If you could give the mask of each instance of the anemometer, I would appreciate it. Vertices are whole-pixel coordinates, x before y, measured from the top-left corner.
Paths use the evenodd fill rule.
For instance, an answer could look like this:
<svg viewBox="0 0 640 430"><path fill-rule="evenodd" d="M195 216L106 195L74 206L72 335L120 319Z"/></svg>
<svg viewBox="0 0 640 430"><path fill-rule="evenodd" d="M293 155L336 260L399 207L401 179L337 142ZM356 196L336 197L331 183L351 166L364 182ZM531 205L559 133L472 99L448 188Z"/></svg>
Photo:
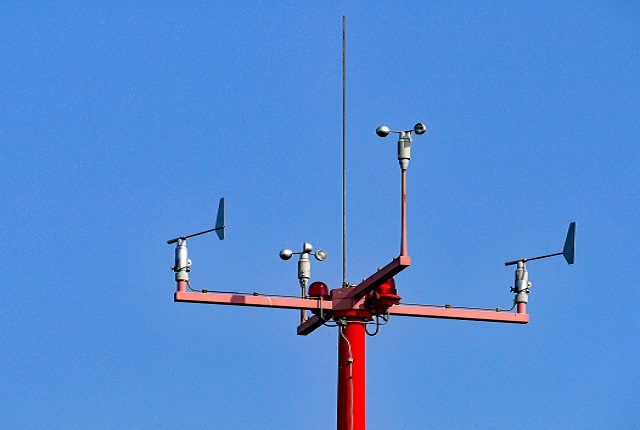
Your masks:
<svg viewBox="0 0 640 430"><path fill-rule="evenodd" d="M412 130L400 131L391 130L386 126L381 126L376 129L376 134L381 137L386 137L391 133L395 133L399 134L398 147L398 158L400 165L402 171L407 170L410 159L410 147L412 140L412 132L418 135L425 134L427 130L425 125L421 123L417 123Z"/></svg>
<svg viewBox="0 0 640 430"><path fill-rule="evenodd" d="M313 254L317 261L324 261L327 257L327 252L321 249L312 254L313 248L311 244L305 242L303 245L303 250L300 252L293 252L289 249L282 250L279 255L282 260L289 260L294 254L301 255L298 264L298 278L301 288L301 297L306 297L306 290L311 274L311 264L308 256ZM304 323L306 316L306 309L301 309L301 323Z"/></svg>

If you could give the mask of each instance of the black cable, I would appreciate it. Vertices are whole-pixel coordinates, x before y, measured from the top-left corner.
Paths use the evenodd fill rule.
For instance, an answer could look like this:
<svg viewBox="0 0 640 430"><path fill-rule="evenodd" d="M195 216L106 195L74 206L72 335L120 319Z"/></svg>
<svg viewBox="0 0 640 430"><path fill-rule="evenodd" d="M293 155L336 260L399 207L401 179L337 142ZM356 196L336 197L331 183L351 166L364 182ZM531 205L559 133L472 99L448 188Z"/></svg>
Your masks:
<svg viewBox="0 0 640 430"><path fill-rule="evenodd" d="M250 293L248 292L223 291L219 290L210 290L206 289L200 290L196 290L192 289L193 291L206 293L223 294L243 295L248 296L254 296L258 297L259 296L270 297L293 298L300 298L300 296L287 295L275 294L270 294L255 292Z"/></svg>
<svg viewBox="0 0 640 430"><path fill-rule="evenodd" d="M205 290L197 290L192 288L190 282L190 280L187 280L186 283L188 287L191 291L197 292L201 292L202 293L207 291Z"/></svg>
<svg viewBox="0 0 640 430"><path fill-rule="evenodd" d="M380 327L379 318L377 314L375 323L376 327L375 331L372 333L369 332L367 328L367 325L365 325L365 330L366 334L370 336L374 336L378 334L379 332Z"/></svg>
<svg viewBox="0 0 640 430"><path fill-rule="evenodd" d="M479 307L459 306L453 306L449 304L442 305L436 304L427 304L405 303L401 303L402 305L422 307L442 308L451 309L477 310L483 311L487 311L502 312L506 310L500 307L492 308ZM508 312L515 308L515 304L507 311Z"/></svg>

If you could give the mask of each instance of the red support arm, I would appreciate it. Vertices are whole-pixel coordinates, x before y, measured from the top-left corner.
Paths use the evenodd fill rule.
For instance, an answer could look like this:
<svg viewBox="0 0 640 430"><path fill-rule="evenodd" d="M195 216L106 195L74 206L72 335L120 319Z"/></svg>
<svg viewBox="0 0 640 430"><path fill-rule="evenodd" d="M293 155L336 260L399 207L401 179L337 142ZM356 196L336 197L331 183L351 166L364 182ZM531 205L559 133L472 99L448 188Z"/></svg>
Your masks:
<svg viewBox="0 0 640 430"><path fill-rule="evenodd" d="M312 316L303 323L298 326L297 330L297 334L306 336L311 333L324 324L323 320L316 316Z"/></svg>
<svg viewBox="0 0 640 430"><path fill-rule="evenodd" d="M206 293L177 291L174 296L174 302L206 303L214 304L295 309L303 309L319 311L330 311L340 307L339 304L344 304L344 299L335 304L329 300L295 298L237 294L229 293ZM430 307L417 305L395 305L388 309L389 315L464 320L525 324L529 322L529 315L522 312L517 313L492 311L442 308ZM323 325L324 321L316 316L312 316L297 327L297 335L307 335ZM362 305L362 301L358 300L356 305L359 309Z"/></svg>
<svg viewBox="0 0 640 430"><path fill-rule="evenodd" d="M390 279L403 270L410 266L411 260L409 256L399 256L393 260L383 268L379 270L356 286L349 295L351 297L358 298L364 296L379 286L386 281Z"/></svg>
<svg viewBox="0 0 640 430"><path fill-rule="evenodd" d="M217 293L183 292L179 291L174 294L174 302L180 302L203 303L214 304L265 307L296 309L315 309L332 310L332 302L319 299L306 299L291 297L282 297L225 293Z"/></svg>
<svg viewBox="0 0 640 430"><path fill-rule="evenodd" d="M388 311L390 315L407 316L431 318L451 319L495 322L510 323L525 324L529 322L529 315L525 313L519 313L462 309L440 308L411 305L396 305L391 307Z"/></svg>

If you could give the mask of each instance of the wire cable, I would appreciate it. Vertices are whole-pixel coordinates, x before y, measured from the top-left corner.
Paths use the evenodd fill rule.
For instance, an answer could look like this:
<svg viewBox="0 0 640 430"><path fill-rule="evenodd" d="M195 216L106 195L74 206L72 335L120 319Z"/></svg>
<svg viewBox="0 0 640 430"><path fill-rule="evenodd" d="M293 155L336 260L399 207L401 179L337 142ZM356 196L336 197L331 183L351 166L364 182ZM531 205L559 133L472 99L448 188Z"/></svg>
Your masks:
<svg viewBox="0 0 640 430"><path fill-rule="evenodd" d="M329 321L324 318L324 313L322 303L323 305L323 301L321 297L319 300L320 307L319 314L317 315L320 320L322 321L324 326L331 327L338 327L339 325L340 324L335 324L329 323Z"/></svg>
<svg viewBox="0 0 640 430"><path fill-rule="evenodd" d="M226 294L239 295L252 296L259 297L257 296L269 297L292 298L300 299L300 296L290 295L275 294L271 294L256 292L245 292L229 291L213 290L205 289L197 290L199 289L194 289L189 286L190 289L195 292L207 293L218 294ZM188 286L190 283L188 280L187 282Z"/></svg>
<svg viewBox="0 0 640 430"><path fill-rule="evenodd" d="M507 311L506 308L497 307L493 308L479 307L459 306L455 306L448 304L440 305L442 304L425 304L409 303L401 302L400 304L409 306L438 308L455 309L473 310L488 311L501 312L505 311L509 312L515 308L515 304Z"/></svg>
<svg viewBox="0 0 640 430"><path fill-rule="evenodd" d="M365 325L365 330L366 334L370 336L374 336L378 334L379 332L380 327L379 318L377 314L375 317L375 324L376 328L374 332L372 333L370 333L367 327L367 325Z"/></svg>

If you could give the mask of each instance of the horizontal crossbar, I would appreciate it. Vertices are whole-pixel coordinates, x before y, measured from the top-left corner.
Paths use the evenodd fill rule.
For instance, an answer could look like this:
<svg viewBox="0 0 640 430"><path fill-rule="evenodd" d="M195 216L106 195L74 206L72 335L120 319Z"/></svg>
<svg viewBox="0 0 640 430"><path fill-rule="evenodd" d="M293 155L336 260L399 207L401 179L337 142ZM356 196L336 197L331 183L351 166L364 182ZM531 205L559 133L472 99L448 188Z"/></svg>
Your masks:
<svg viewBox="0 0 640 430"><path fill-rule="evenodd" d="M354 287L352 292L349 295L349 297L358 298L363 297L386 281L392 278L397 274L410 266L411 260L409 256L400 256L395 258L387 265L373 274L368 278L364 279L361 283Z"/></svg>
<svg viewBox="0 0 640 430"><path fill-rule="evenodd" d="M307 299L292 297L287 297L256 295L248 295L229 293L212 293L190 292L181 292L179 291L174 294L174 302L180 302L203 303L213 304L261 307L267 307L293 309L304 309L308 310L317 309L332 310L332 301L317 299Z"/></svg>
<svg viewBox="0 0 640 430"><path fill-rule="evenodd" d="M407 305L398 305L390 307L388 311L390 315L419 317L430 318L451 319L479 321L525 324L529 322L529 315L525 313L519 313L461 309L439 308L423 306Z"/></svg>
<svg viewBox="0 0 640 430"><path fill-rule="evenodd" d="M298 309L330 311L333 309L333 303L329 300L253 295L227 293L175 292L174 301L179 302L201 303L227 305L292 309ZM443 308L415 305L395 305L388 309L389 315L445 319L524 324L529 323L529 315L525 313L502 312L494 311ZM297 331L298 335L308 335L323 324L322 320L316 316L312 316L298 327Z"/></svg>

